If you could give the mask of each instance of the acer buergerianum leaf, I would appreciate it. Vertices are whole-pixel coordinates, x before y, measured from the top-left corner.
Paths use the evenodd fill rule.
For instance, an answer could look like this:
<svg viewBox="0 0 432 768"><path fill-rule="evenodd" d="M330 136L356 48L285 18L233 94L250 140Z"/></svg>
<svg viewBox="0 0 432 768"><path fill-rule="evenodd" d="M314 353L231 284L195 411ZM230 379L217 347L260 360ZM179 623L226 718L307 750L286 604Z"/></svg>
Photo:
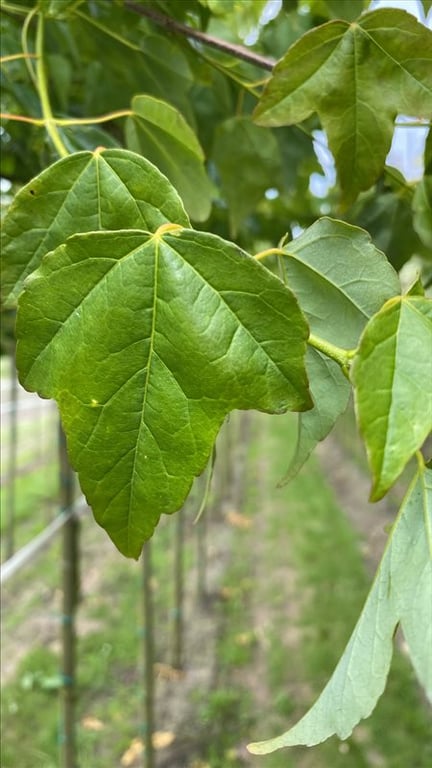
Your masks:
<svg viewBox="0 0 432 768"><path fill-rule="evenodd" d="M357 420L365 443L373 481L371 500L375 501L381 498L395 482L414 453L420 448L432 429L432 300L419 296L405 296L390 299L377 314L372 317L365 329L351 371Z"/></svg>
<svg viewBox="0 0 432 768"><path fill-rule="evenodd" d="M141 154L156 165L169 179L180 195L190 216L197 221L202 221L208 218L211 210L211 199L212 187L206 173L203 152L195 133L178 110L166 102L148 95L137 95L132 101L133 115L127 119L125 135L128 148Z"/></svg>
<svg viewBox="0 0 432 768"><path fill-rule="evenodd" d="M139 228L153 232L166 221L188 226L189 221L180 198L166 177L153 165L139 155L123 149L101 149L94 152L79 152L60 160L46 169L18 192L3 221L1 246L2 274L2 298L6 306L14 306L25 278L38 267L44 255L58 246L74 233L108 229Z"/></svg>
<svg viewBox="0 0 432 768"><path fill-rule="evenodd" d="M283 262L287 284L293 290L308 320L312 333L336 345L349 349L355 347L368 320L382 305L386 300L400 292L400 283L396 273L383 254L373 245L367 232L347 223L322 217L297 238L284 247L285 256ZM332 360L323 356L315 349L308 349L307 364L314 406L312 410L299 415L299 427L296 451L285 479L289 480L297 473L317 443L329 433L338 417L346 408L350 392L350 385L339 366Z"/></svg>
<svg viewBox="0 0 432 768"><path fill-rule="evenodd" d="M21 381L26 388L58 401L67 438L70 457L96 518L124 554L138 558L144 541L150 537L161 514L180 509L195 476L205 469L216 435L226 414L233 409L255 409L277 413L311 407L304 361L308 326L293 294L276 278L236 246L213 235L167 225L153 234L140 231L100 232L76 235L45 257L39 270L30 277L19 302L17 364Z"/></svg>
<svg viewBox="0 0 432 768"><path fill-rule="evenodd" d="M267 126L278 126L299 123L317 111L328 138L329 147L333 153L345 203L353 202L359 192L372 186L382 171L391 143L395 118L400 113L428 118L432 115L432 90L430 74L432 66L432 32L404 10L383 8L361 15L356 22L337 20L328 22L308 32L295 42L277 65L254 114L256 123Z"/></svg>
<svg viewBox="0 0 432 768"><path fill-rule="evenodd" d="M344 652L332 676L316 702L301 720L281 736L249 745L249 750L255 754L267 754L283 747L302 745L313 746L335 735L346 740L360 720L370 715L384 690L393 652L393 638L396 626L400 623L413 656L413 664L428 697L432 700L431 630L432 582L432 471L422 466L411 484L391 533L386 549L361 615Z"/></svg>

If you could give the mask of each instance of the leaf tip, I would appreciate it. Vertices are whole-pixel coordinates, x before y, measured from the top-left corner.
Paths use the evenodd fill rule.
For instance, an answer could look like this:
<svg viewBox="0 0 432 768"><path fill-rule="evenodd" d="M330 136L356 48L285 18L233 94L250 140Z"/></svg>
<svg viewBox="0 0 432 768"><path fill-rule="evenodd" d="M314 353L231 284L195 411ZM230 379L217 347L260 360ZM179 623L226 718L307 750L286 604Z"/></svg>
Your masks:
<svg viewBox="0 0 432 768"><path fill-rule="evenodd" d="M248 744L246 747L249 753L256 755L262 755L267 754L273 750L269 750L267 744L269 743L266 741L262 742L256 742Z"/></svg>

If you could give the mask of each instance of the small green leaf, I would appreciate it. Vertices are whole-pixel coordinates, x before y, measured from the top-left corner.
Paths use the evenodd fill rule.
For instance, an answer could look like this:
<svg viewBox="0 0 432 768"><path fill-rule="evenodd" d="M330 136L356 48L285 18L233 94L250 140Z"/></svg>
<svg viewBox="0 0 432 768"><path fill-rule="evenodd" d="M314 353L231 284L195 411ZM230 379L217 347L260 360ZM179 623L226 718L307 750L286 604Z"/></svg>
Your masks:
<svg viewBox="0 0 432 768"><path fill-rule="evenodd" d="M157 166L170 180L181 196L191 217L199 222L208 218L211 208L211 185L205 171L203 151L192 129L178 110L166 102L147 95L139 95L132 100L132 108L134 115L126 121L126 139L128 148L143 155Z"/></svg>
<svg viewBox="0 0 432 768"><path fill-rule="evenodd" d="M279 280L234 245L215 236L167 225L154 235L135 231L101 232L76 235L45 258L38 272L31 276L19 302L17 364L23 386L58 400L72 464L79 473L81 484L97 519L124 554L138 558L143 542L151 536L161 514L174 512L181 507L193 480L205 468L223 418L232 408L280 412L311 407L304 361L308 327L294 296Z"/></svg>
<svg viewBox="0 0 432 768"><path fill-rule="evenodd" d="M381 498L400 475L408 461L421 446L432 428L432 300L415 296L392 299L372 318L366 327L353 363L351 376L354 387L355 405L359 427L365 441L369 463L373 477L371 500L375 501Z"/></svg>
<svg viewBox="0 0 432 768"><path fill-rule="evenodd" d="M5 217L2 229L2 296L6 306L13 306L27 276L38 267L44 255L58 246L74 233L105 229L139 228L152 231L168 221L187 226L189 221L179 197L166 178L150 163L138 155L122 149L110 149L76 153L61 160L49 167L20 190Z"/></svg>
<svg viewBox="0 0 432 768"><path fill-rule="evenodd" d="M387 299L399 292L400 288L398 277L381 252L375 248L366 232L343 222L323 218L315 223L296 239L285 246L286 255L284 262L287 283L296 295L311 327L311 332L334 344L348 348L355 347L362 331L369 318L378 310ZM309 350L307 364L314 406L313 410L299 414L299 427L296 451L284 481L292 478L298 471L316 444L330 432L336 420L346 408L350 391L350 385L339 367L331 360L322 356L315 350Z"/></svg>
<svg viewBox="0 0 432 768"><path fill-rule="evenodd" d="M384 689L392 657L394 631L400 620L412 654L414 666L428 696L432 699L431 629L430 610L432 603L432 542L431 497L432 471L422 468L414 479L405 498L365 605L347 646L332 676L316 702L301 720L281 736L249 745L247 749L254 754L267 754L283 747L300 745L313 746L335 734L341 739L346 739L360 720L370 715Z"/></svg>
<svg viewBox="0 0 432 768"><path fill-rule="evenodd" d="M361 190L369 188L381 173L391 142L395 116L401 113L429 118L432 113L432 93L429 74L432 64L432 32L405 11L385 8L361 15L355 24L340 20L330 21L307 33L292 46L276 67L255 112L255 119L258 124L268 126L290 125L304 120L316 111L327 134L330 148L334 156L341 186L346 204L353 201Z"/></svg>

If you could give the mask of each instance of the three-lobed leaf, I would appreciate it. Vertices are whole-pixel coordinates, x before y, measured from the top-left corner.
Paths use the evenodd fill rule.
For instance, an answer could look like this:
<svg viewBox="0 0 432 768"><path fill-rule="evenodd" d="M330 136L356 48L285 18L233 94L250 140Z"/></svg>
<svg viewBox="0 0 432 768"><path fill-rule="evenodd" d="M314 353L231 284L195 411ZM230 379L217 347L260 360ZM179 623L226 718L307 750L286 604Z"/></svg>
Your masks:
<svg viewBox="0 0 432 768"><path fill-rule="evenodd" d="M44 255L65 241L67 237L75 233L107 229L139 228L153 232L166 221L188 226L189 221L180 198L167 179L149 162L137 154L121 149L109 149L92 152L79 152L58 161L32 180L19 191L5 217L2 227L2 298L7 306L13 306L23 286L24 279L39 266Z"/></svg>
<svg viewBox="0 0 432 768"><path fill-rule="evenodd" d="M432 471L421 467L410 487L392 531L388 544L363 610L344 652L332 676L316 702L301 720L281 736L249 745L249 750L255 754L266 754L284 747L300 745L314 746L335 734L342 739L346 739L360 720L370 715L385 687L393 650L393 637L396 626L400 623L410 650L416 671L428 697L432 700L431 625L432 585Z"/></svg>
<svg viewBox="0 0 432 768"><path fill-rule="evenodd" d="M308 327L294 296L280 281L234 245L212 235L165 224L156 234L134 231L100 232L76 235L45 258L39 271L31 276L19 302L17 363L22 383L27 388L58 401L67 438L71 462L79 474L81 485L97 519L124 554L138 558L143 542L150 537L161 514L174 512L182 505L194 478L205 468L217 433L226 414L233 409L255 409L277 413L311 407L304 362Z"/></svg>
<svg viewBox="0 0 432 768"><path fill-rule="evenodd" d="M386 156L390 148L395 117L400 113L426 117L432 116L432 90L429 73L432 66L432 32L405 11L385 8L363 14L353 23L341 20L330 21L307 33L291 47L275 68L272 76L255 111L255 119L258 124L268 126L288 125L301 122L316 111L328 136L329 146L334 156L341 186L346 203L352 202L360 191L367 189L376 181L384 166Z"/></svg>
<svg viewBox="0 0 432 768"><path fill-rule="evenodd" d="M365 441L369 463L373 477L371 500L379 500L398 478L408 461L421 446L432 429L432 300L419 296L407 296L390 299L367 325L363 334L352 366L351 377L354 388L355 405L359 427Z"/></svg>

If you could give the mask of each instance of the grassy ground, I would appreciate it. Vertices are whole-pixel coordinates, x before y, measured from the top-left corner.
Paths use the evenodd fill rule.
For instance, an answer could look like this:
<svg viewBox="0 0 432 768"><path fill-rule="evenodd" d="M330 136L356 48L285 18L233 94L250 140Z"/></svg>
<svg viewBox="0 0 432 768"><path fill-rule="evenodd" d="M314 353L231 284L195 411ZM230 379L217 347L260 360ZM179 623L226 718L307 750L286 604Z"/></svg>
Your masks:
<svg viewBox="0 0 432 768"><path fill-rule="evenodd" d="M294 437L291 419L259 416L254 420L247 467L247 495L242 518L232 517L231 558L222 580L219 598L206 608L206 619L217 627L217 664L210 693L197 687L184 698L183 706L194 707L183 761L163 763L163 749L160 754L161 765L186 768L240 768L246 766L277 768L430 768L432 757L429 714L422 703L409 664L400 654L396 656L387 690L373 716L358 727L346 743L333 739L318 748L283 751L264 758L251 757L246 750L246 742L277 735L305 711L330 675L356 621L371 579L365 572L356 537L315 461L311 461L295 482L281 490L275 488L288 463L287 446ZM85 621L80 633L79 652L78 704L80 768L103 768L120 766L120 758L134 738L142 732L140 667L141 623L140 567L118 557L110 558L95 540L92 552L94 575L85 599ZM54 635L52 642L27 654L20 664L15 678L3 691L3 768L56 768L61 737L57 702L58 670L58 649ZM170 575L173 520L154 536L154 585L158 608L158 658L169 658L171 589ZM46 568L47 590L55 590L57 552L51 551ZM189 572L194 560L195 542L190 535L186 555ZM84 534L90 541L93 527Z"/></svg>

